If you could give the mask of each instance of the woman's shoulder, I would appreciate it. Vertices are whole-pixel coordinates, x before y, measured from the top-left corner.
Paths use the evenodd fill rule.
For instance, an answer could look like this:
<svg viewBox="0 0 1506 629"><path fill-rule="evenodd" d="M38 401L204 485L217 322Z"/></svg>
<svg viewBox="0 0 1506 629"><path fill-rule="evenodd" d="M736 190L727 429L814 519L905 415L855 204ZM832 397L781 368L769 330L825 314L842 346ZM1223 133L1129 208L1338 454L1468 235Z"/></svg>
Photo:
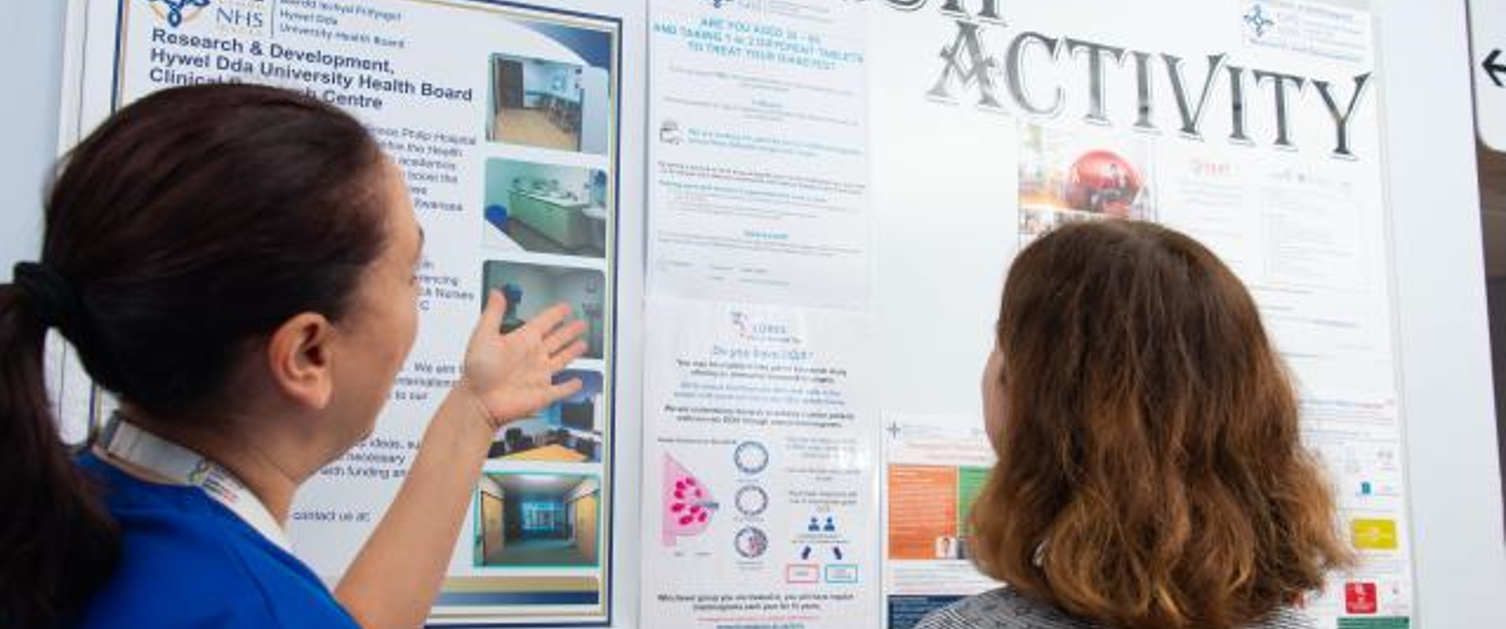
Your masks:
<svg viewBox="0 0 1506 629"><path fill-rule="evenodd" d="M1263 620L1251 625L1249 629L1317 629L1319 623L1311 616L1297 608L1280 608Z"/></svg>
<svg viewBox="0 0 1506 629"><path fill-rule="evenodd" d="M112 508L120 533L120 556L113 574L93 596L80 626L89 629L142 626L169 627L213 626L220 627L276 627L267 604L235 545L216 522L190 510L174 508L173 500L159 502L152 500L161 496L137 496L129 508Z"/></svg>
<svg viewBox="0 0 1506 629"><path fill-rule="evenodd" d="M1026 597L1011 588L1004 587L964 599L929 615L914 629L1098 629L1098 625L1066 614L1054 606Z"/></svg>
<svg viewBox="0 0 1506 629"><path fill-rule="evenodd" d="M91 629L145 626L162 627L355 627L316 577L295 558L263 538L231 512L214 502L196 488L158 485L135 479L91 461L80 461L96 473L120 533L120 557L114 572L92 599L79 626Z"/></svg>
<svg viewBox="0 0 1506 629"><path fill-rule="evenodd" d="M930 614L917 625L914 629L1104 629L1100 624L1068 614L1053 605L1027 597L1008 587L998 589L964 599ZM1310 616L1299 610L1282 607L1261 621L1250 625L1248 629L1316 629L1317 624Z"/></svg>

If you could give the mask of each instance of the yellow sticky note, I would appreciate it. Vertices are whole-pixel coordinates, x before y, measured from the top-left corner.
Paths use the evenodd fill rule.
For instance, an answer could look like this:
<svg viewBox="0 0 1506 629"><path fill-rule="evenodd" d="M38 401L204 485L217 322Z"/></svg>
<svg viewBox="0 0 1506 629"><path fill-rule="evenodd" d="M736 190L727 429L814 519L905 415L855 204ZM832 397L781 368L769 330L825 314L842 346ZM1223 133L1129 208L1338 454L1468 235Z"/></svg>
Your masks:
<svg viewBox="0 0 1506 629"><path fill-rule="evenodd" d="M1390 519L1353 519L1351 523L1351 537L1354 548L1362 550L1396 550L1399 546L1396 522Z"/></svg>

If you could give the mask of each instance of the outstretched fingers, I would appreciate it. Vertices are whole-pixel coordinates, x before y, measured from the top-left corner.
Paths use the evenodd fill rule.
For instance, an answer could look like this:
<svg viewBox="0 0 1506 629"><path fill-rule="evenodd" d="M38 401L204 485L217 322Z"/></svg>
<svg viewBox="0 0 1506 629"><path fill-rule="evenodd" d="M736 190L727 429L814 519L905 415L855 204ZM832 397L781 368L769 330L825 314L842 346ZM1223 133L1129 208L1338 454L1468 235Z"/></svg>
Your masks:
<svg viewBox="0 0 1506 629"><path fill-rule="evenodd" d="M552 356L557 354L581 336L587 330L587 325L584 321L576 320L560 326L549 333L543 340L544 349Z"/></svg>
<svg viewBox="0 0 1506 629"><path fill-rule="evenodd" d="M552 399L556 401L570 396L581 390L583 384L579 378L572 378L571 380L558 384L552 385L549 392Z"/></svg>
<svg viewBox="0 0 1506 629"><path fill-rule="evenodd" d="M500 332L503 318L507 307L506 297L498 290L493 289L488 292L487 300L480 320L477 325L476 334L495 334Z"/></svg>
<svg viewBox="0 0 1506 629"><path fill-rule="evenodd" d="M584 355L587 349L587 344L583 341L577 340L563 350L551 356L550 368L552 372L558 372L562 370L572 362Z"/></svg>
<svg viewBox="0 0 1506 629"><path fill-rule="evenodd" d="M572 312L569 304L561 302L545 310L534 317L523 326L520 331L526 330L532 334L538 334L537 338L544 338L562 325Z"/></svg>

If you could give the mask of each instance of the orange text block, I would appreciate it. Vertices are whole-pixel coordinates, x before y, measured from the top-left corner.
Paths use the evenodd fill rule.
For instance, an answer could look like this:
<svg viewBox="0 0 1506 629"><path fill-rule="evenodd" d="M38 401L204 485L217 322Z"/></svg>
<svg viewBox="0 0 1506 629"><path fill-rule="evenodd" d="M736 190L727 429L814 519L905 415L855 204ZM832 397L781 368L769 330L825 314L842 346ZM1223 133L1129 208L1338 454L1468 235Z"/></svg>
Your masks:
<svg viewBox="0 0 1506 629"><path fill-rule="evenodd" d="M945 537L954 537L958 535L957 475L956 468L940 466L913 466L893 465L888 468L889 497L888 506L889 538L889 553L891 558L921 560L937 558L937 539Z"/></svg>

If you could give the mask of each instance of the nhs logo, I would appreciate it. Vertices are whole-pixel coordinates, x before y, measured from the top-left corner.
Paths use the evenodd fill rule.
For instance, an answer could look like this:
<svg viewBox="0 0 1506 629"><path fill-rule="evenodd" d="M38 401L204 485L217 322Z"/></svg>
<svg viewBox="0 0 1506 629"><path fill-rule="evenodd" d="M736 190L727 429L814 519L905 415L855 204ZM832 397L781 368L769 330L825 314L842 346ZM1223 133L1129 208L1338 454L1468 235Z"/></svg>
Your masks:
<svg viewBox="0 0 1506 629"><path fill-rule="evenodd" d="M201 12L209 6L211 0L148 0L152 9L160 18L165 20L172 28L177 28L197 18Z"/></svg>
<svg viewBox="0 0 1506 629"><path fill-rule="evenodd" d="M200 24L199 28L211 23L213 30L222 35L266 35L270 22L270 0L145 0L159 20L176 30L191 24Z"/></svg>

